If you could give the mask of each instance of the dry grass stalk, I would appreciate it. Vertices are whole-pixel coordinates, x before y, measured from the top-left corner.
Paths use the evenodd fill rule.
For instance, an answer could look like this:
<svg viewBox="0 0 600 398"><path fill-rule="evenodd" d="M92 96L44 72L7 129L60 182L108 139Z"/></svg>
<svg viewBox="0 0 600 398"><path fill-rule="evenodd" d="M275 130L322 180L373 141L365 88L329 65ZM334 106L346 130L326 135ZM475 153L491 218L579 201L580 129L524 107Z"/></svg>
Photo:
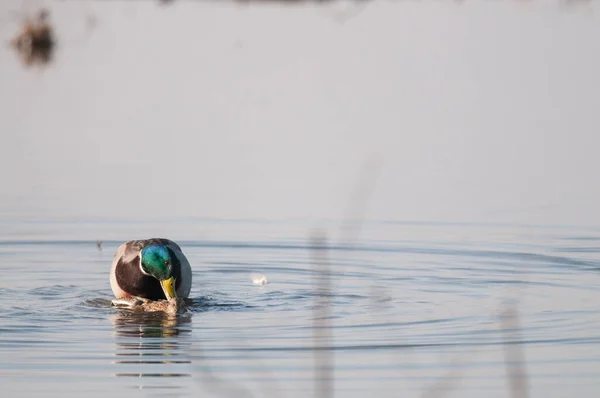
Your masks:
<svg viewBox="0 0 600 398"><path fill-rule="evenodd" d="M504 352L507 375L511 396L513 398L529 398L529 393L528 379L525 365L525 358L520 333L521 329L519 315L517 308L512 305L501 314L501 322L504 339Z"/></svg>
<svg viewBox="0 0 600 398"><path fill-rule="evenodd" d="M312 243L311 247L313 259L313 272L316 289L313 317L313 340L315 368L314 380L315 384L315 397L320 398L329 398L333 397L333 360L332 337L331 326L330 322L331 316L331 280L329 263L327 253L327 241L324 235L315 232L312 237Z"/></svg>

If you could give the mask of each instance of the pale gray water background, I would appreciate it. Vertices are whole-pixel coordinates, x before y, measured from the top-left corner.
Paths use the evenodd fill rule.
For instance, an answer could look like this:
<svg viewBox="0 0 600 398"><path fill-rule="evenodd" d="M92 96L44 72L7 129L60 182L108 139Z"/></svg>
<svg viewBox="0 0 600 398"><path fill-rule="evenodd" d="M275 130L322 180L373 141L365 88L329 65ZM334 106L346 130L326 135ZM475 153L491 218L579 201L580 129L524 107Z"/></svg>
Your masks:
<svg viewBox="0 0 600 398"><path fill-rule="evenodd" d="M7 45L0 50L0 368L2 391L14 396L82 396L195 396L217 391L222 396L245 396L232 385L258 396L313 396L312 318L315 292L308 238L314 227L324 227L330 240L335 388L338 396L425 396L441 379L445 396L508 397L502 330L498 316L503 303L517 303L521 314L523 348L533 397L596 397L600 392L600 245L598 158L600 27L595 3L569 8L562 2L443 2L374 1L346 23L338 22L340 4L321 6L239 6L229 2L178 2L166 8L153 2L10 1L1 3L0 39L7 41L18 29L10 10L49 5L60 42L53 63L45 69L25 69ZM109 308L108 270L115 248L126 239L163 235L180 242L194 267L192 315L178 319L136 317ZM355 234L340 228L344 216L368 219ZM265 274L270 283L262 287L251 284L252 273Z"/></svg>

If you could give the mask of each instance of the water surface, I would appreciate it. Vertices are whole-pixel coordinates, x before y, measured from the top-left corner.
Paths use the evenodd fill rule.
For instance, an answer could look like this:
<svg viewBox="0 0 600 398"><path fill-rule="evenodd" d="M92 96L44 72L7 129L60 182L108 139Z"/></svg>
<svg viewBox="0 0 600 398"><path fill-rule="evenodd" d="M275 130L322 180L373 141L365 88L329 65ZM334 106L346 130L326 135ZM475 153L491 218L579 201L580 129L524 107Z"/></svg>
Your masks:
<svg viewBox="0 0 600 398"><path fill-rule="evenodd" d="M164 314L139 314L112 308L108 274L113 253L121 241L104 239L100 251L92 239L5 239L0 242L2 297L0 312L3 388L17 396L35 394L66 395L78 394L128 396L132 394L186 396L213 393L219 396L315 396L316 381L331 377L336 395L429 396L440 389L448 396L508 396L507 369L526 369L532 397L595 396L600 390L600 318L596 307L600 299L600 265L598 258L600 230L586 229L415 223L365 223L360 238L350 244L331 238L319 257L311 248L311 224L190 220L186 222L163 222L161 227L180 231L178 240L193 265L194 282L187 314L174 317ZM331 281L323 298L316 272L325 255L328 259ZM231 239L215 238L193 239L195 229L230 231ZM501 312L516 307L520 315L520 324L502 323ZM526 361L521 367L519 357L506 363L507 341ZM265 275L270 283L261 286L251 283L253 274ZM256 231L254 239L240 238L238 232L249 227ZM123 233L153 224L144 222L122 227ZM325 226L331 237L339 230L334 223ZM332 346L330 351L313 351L314 347ZM322 366L332 360L332 372ZM326 323L314 319L328 314Z"/></svg>

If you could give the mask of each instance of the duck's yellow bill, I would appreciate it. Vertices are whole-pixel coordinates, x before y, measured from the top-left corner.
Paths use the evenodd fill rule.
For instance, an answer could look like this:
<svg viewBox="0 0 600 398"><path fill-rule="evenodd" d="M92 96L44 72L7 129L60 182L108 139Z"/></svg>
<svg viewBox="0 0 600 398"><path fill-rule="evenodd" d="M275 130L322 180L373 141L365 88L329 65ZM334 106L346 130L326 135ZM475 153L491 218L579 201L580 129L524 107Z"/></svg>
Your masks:
<svg viewBox="0 0 600 398"><path fill-rule="evenodd" d="M161 281L160 282L162 288L167 300L173 298L177 298L176 290L175 287L176 281L174 277L171 277L171 278Z"/></svg>

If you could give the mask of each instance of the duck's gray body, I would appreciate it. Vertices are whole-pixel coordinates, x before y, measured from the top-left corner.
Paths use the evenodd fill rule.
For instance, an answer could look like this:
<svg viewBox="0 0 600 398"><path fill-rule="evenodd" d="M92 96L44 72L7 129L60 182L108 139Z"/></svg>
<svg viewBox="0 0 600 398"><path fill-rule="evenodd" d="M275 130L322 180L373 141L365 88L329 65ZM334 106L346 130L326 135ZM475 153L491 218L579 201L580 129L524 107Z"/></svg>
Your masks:
<svg viewBox="0 0 600 398"><path fill-rule="evenodd" d="M178 244L168 239L160 238L154 238L143 240L131 240L122 244L116 251L112 264L110 275L111 288L117 300L137 297L152 300L161 300L166 298L158 280L142 272L140 264L141 258L141 249L151 245L164 245L171 253L173 264L173 275L176 279L176 293L179 298L188 298L191 289L192 279L191 266Z"/></svg>

